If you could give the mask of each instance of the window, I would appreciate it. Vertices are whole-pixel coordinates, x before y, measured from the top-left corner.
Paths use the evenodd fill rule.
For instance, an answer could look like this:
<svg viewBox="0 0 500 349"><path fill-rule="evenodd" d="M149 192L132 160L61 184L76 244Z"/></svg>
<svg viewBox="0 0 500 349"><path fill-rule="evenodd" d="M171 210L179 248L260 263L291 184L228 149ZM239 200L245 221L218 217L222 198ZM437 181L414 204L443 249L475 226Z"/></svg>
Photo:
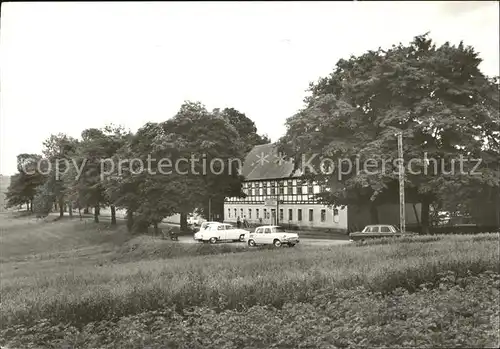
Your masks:
<svg viewBox="0 0 500 349"><path fill-rule="evenodd" d="M380 232L379 231L379 227L377 226L372 226L369 230L369 232L376 233Z"/></svg>
<svg viewBox="0 0 500 349"><path fill-rule="evenodd" d="M293 184L292 180L288 180L288 184L287 185L289 189L290 187L290 190L293 186Z"/></svg>
<svg viewBox="0 0 500 349"><path fill-rule="evenodd" d="M256 234L262 234L263 233L263 229L261 228L257 228L255 231Z"/></svg>
<svg viewBox="0 0 500 349"><path fill-rule="evenodd" d="M284 214L283 209L280 209L279 214L279 218L280 222L284 220Z"/></svg>
<svg viewBox="0 0 500 349"><path fill-rule="evenodd" d="M240 211L240 218L243 218L244 214L243 213L243 208L241 208Z"/></svg>
<svg viewBox="0 0 500 349"><path fill-rule="evenodd" d="M252 217L252 209L248 209L248 219L251 219Z"/></svg>
<svg viewBox="0 0 500 349"><path fill-rule="evenodd" d="M309 221L312 222L314 217L312 216L314 216L313 213L313 209L309 209Z"/></svg>
<svg viewBox="0 0 500 349"><path fill-rule="evenodd" d="M297 211L298 215L298 221L302 221L302 209L298 209Z"/></svg>
<svg viewBox="0 0 500 349"><path fill-rule="evenodd" d="M293 220L293 211L294 210L290 209L288 211L288 219L289 221Z"/></svg>
<svg viewBox="0 0 500 349"><path fill-rule="evenodd" d="M220 224L217 228L217 230L224 230L225 228L225 226L221 225Z"/></svg>
<svg viewBox="0 0 500 349"><path fill-rule="evenodd" d="M298 195L301 195L302 193L302 185L301 181L297 181L297 186L296 190Z"/></svg>
<svg viewBox="0 0 500 349"><path fill-rule="evenodd" d="M391 231L389 227L387 226L384 226L380 227L380 232L385 233L390 233Z"/></svg>
<svg viewBox="0 0 500 349"><path fill-rule="evenodd" d="M229 207L228 210L228 218L231 218L231 213Z"/></svg>
<svg viewBox="0 0 500 349"><path fill-rule="evenodd" d="M321 222L325 222L326 220L326 211L325 209L321 209Z"/></svg>
<svg viewBox="0 0 500 349"><path fill-rule="evenodd" d="M264 230L264 234L271 234L271 229L269 228L265 228Z"/></svg>
<svg viewBox="0 0 500 349"><path fill-rule="evenodd" d="M282 194L280 195L284 194L284 183L281 181L279 184L279 194Z"/></svg>
<svg viewBox="0 0 500 349"><path fill-rule="evenodd" d="M260 218L259 213L259 209L256 209L256 218L259 219Z"/></svg>
<svg viewBox="0 0 500 349"><path fill-rule="evenodd" d="M238 217L237 216L237 210L235 207L234 212L234 218Z"/></svg>
<svg viewBox="0 0 500 349"><path fill-rule="evenodd" d="M339 210L337 209L333 209L333 221L336 223L340 222L339 221Z"/></svg>
<svg viewBox="0 0 500 349"><path fill-rule="evenodd" d="M263 190L262 188L263 195L267 195L267 182L263 182L262 184Z"/></svg>
<svg viewBox="0 0 500 349"><path fill-rule="evenodd" d="M271 195L275 195L276 193L275 182L272 182L271 185Z"/></svg>
<svg viewBox="0 0 500 349"><path fill-rule="evenodd" d="M263 213L264 211L264 219L265 219L269 218L267 216L267 209L264 209Z"/></svg>

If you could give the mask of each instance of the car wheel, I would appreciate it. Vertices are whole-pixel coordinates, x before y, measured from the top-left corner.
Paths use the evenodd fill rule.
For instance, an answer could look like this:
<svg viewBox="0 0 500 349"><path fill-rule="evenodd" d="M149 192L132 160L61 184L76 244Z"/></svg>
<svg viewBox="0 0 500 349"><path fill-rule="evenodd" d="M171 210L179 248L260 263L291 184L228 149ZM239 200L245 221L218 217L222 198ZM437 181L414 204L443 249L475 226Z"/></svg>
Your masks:
<svg viewBox="0 0 500 349"><path fill-rule="evenodd" d="M281 241L277 239L276 239L273 241L273 245L276 247L281 247L282 245Z"/></svg>
<svg viewBox="0 0 500 349"><path fill-rule="evenodd" d="M209 242L212 244L215 244L217 242L217 238L215 237L211 237L213 238L210 238Z"/></svg>
<svg viewBox="0 0 500 349"><path fill-rule="evenodd" d="M245 238L245 234L241 234L239 238L240 243L241 242L244 242Z"/></svg>
<svg viewBox="0 0 500 349"><path fill-rule="evenodd" d="M256 245L255 241L251 239L248 241L248 246L253 247L257 246Z"/></svg>

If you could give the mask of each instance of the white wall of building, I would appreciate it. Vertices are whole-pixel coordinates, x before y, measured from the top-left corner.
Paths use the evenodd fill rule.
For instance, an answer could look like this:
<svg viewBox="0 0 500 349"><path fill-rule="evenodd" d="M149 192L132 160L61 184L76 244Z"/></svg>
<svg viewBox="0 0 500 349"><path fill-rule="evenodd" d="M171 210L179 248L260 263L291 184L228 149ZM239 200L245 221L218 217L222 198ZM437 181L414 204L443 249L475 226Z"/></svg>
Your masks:
<svg viewBox="0 0 500 349"><path fill-rule="evenodd" d="M279 216L281 209L283 214L283 219L279 219L279 224L285 226L288 224L306 229L331 229L341 231L346 231L348 226L347 213L347 208L343 209L333 209L329 207L317 204L280 204L276 211ZM272 217L272 209L276 210L276 206L269 207L262 204L240 204L224 203L224 221L235 223L239 215L242 222L244 216L246 216L247 221L252 224L274 224ZM299 210L302 210L302 219L299 221ZM310 219L310 210L312 210L312 222ZM289 211L291 210L292 216L289 220ZM263 218L261 222L259 218Z"/></svg>

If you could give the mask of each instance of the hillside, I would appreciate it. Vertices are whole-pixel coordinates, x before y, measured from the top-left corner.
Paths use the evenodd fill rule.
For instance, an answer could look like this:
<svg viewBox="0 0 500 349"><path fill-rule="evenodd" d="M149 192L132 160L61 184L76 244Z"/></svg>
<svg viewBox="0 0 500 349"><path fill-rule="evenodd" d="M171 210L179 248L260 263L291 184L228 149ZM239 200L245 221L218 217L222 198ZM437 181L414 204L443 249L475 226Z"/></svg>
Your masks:
<svg viewBox="0 0 500 349"><path fill-rule="evenodd" d="M6 176L0 175L0 212L6 211L5 210L5 194L10 184L10 176Z"/></svg>
<svg viewBox="0 0 500 349"><path fill-rule="evenodd" d="M294 248L271 248L253 249L235 244L202 244L165 241L151 236L128 235L123 221L114 228L105 223L95 224L88 220L66 219L48 222L25 216L2 214L0 218L0 273L2 277L1 301L0 346L11 348L161 348L197 349L252 348L464 347L498 347L499 297L498 234L443 236L421 236L404 239L385 239L341 246L298 246Z"/></svg>

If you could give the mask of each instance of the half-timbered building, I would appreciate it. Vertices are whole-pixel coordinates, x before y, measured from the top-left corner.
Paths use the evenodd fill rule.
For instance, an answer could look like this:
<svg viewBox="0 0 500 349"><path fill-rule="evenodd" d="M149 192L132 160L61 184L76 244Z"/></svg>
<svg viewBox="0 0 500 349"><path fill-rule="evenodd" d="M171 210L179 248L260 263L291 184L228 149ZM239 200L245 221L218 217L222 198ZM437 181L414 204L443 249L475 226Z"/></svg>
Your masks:
<svg viewBox="0 0 500 349"><path fill-rule="evenodd" d="M251 152L247 155L243 164L242 174L245 178L243 185L243 190L247 196L243 198L231 197L225 199L224 206L224 221L235 223L239 217L242 222L245 218L249 224L276 224L301 229L328 229L334 231L346 231L348 227L347 223L347 208L342 209L329 207L317 202L314 195L323 190L320 186L302 181L300 173L293 173L293 163L283 160L274 144L267 144L254 147Z"/></svg>

